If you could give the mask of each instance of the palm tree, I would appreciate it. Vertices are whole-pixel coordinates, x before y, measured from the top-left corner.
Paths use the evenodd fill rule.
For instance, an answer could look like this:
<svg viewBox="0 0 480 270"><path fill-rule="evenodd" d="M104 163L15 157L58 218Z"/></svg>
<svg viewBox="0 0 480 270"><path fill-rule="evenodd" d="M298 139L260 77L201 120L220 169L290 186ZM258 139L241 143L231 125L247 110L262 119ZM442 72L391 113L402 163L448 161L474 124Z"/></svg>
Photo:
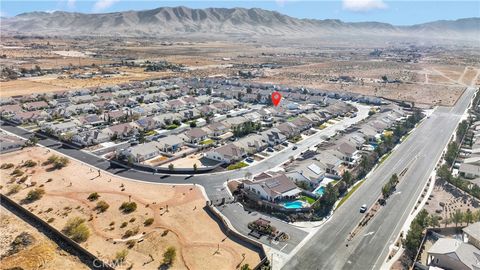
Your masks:
<svg viewBox="0 0 480 270"><path fill-rule="evenodd" d="M472 224L474 220L474 216L471 210L469 209L467 209L467 210L463 217L465 222L467 223L467 227L471 222Z"/></svg>
<svg viewBox="0 0 480 270"><path fill-rule="evenodd" d="M458 209L454 211L456 212L450 214L451 219L454 224L455 222L455 227L457 228L459 223L462 223L464 214Z"/></svg>

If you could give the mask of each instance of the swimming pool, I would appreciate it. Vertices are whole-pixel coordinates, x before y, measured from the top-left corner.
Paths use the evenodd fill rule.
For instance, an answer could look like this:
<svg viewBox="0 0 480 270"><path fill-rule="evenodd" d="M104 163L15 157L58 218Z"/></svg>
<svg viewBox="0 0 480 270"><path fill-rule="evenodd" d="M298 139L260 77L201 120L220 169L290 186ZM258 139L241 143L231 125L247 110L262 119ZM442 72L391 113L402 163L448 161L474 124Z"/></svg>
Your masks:
<svg viewBox="0 0 480 270"><path fill-rule="evenodd" d="M297 200L296 201L286 202L282 204L283 207L289 209L294 209L303 208L303 204L305 204L301 201Z"/></svg>
<svg viewBox="0 0 480 270"><path fill-rule="evenodd" d="M323 196L325 188L326 187L322 186L314 190L314 193L318 194L319 196Z"/></svg>

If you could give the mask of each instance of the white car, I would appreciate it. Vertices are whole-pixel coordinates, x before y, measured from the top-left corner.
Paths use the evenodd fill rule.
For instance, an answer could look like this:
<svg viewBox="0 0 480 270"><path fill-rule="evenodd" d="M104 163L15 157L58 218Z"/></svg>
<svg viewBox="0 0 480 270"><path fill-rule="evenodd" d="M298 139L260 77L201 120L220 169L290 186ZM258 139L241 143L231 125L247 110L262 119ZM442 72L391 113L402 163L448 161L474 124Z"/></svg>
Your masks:
<svg viewBox="0 0 480 270"><path fill-rule="evenodd" d="M360 213L365 213L367 209L367 205L365 204L363 204L360 208Z"/></svg>

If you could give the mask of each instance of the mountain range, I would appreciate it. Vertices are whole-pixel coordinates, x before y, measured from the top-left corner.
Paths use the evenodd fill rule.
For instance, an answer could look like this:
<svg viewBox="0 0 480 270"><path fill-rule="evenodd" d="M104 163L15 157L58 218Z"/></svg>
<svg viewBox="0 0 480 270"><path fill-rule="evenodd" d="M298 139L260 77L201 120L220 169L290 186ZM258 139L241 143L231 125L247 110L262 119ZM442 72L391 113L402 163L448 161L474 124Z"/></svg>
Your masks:
<svg viewBox="0 0 480 270"><path fill-rule="evenodd" d="M204 34L230 36L246 35L256 37L266 37L270 36L291 37L354 36L397 37L440 38L474 40L480 40L480 18L467 18L450 21L444 20L408 26L397 26L386 23L374 22L367 22L349 23L338 20L297 19L277 12L256 8L249 9L241 8L217 8L195 9L184 7L161 7L156 9L140 11L129 11L98 14L90 14L58 11L50 13L46 12L33 12L20 14L14 17L1 19L1 33L33 35L108 36L150 36L154 37Z"/></svg>

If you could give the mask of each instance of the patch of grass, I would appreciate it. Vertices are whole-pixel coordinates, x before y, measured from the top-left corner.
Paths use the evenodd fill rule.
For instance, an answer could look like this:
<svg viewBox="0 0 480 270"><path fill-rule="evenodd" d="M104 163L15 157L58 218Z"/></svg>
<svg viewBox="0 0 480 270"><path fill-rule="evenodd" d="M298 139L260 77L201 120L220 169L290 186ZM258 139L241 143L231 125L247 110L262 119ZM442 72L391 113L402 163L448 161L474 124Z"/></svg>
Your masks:
<svg viewBox="0 0 480 270"><path fill-rule="evenodd" d="M300 200L310 203L308 204L313 204L315 201L315 199L307 196L302 196L301 195Z"/></svg>
<svg viewBox="0 0 480 270"><path fill-rule="evenodd" d="M234 170L239 169L245 167L249 166L248 165L248 164L242 161L241 161L239 162L238 162L234 164L229 165L227 168L227 170Z"/></svg>
<svg viewBox="0 0 480 270"><path fill-rule="evenodd" d="M215 143L213 142L215 141L211 139L207 139L199 143L202 145L207 145Z"/></svg>
<svg viewBox="0 0 480 270"><path fill-rule="evenodd" d="M322 130L326 128L328 126L325 124L320 124L322 125L318 126L318 129Z"/></svg>
<svg viewBox="0 0 480 270"><path fill-rule="evenodd" d="M364 180L360 180L360 182L351 189L341 200L338 204L337 207L338 208L355 192L364 182Z"/></svg>
<svg viewBox="0 0 480 270"><path fill-rule="evenodd" d="M178 128L178 125L174 124L170 124L172 125L168 125L166 129L168 130L172 130Z"/></svg>

